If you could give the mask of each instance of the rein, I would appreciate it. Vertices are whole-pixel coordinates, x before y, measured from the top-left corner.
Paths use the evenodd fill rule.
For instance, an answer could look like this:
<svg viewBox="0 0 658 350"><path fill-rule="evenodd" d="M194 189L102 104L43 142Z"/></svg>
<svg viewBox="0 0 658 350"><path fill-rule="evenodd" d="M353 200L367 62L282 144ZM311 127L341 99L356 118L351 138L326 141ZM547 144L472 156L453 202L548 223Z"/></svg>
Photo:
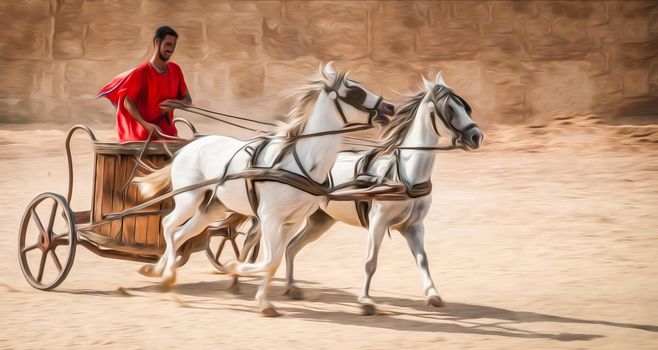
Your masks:
<svg viewBox="0 0 658 350"><path fill-rule="evenodd" d="M238 173L230 174L189 185L153 198L139 205L122 211L106 215L103 219L92 224L81 226L80 230L85 231L131 215L140 215L142 210L182 193L213 185L219 186L227 181L247 178L262 181L271 181L289 185L315 196L322 196L330 200L351 200L364 198L362 193L346 190L347 187L354 185L362 185L363 183L357 180L352 181L333 188L328 188L302 175L279 169L261 168L252 168ZM409 195L407 189L400 186L388 185L378 185L384 188L375 192L376 185L366 183L369 187L365 188L367 195L387 200L407 200Z"/></svg>
<svg viewBox="0 0 658 350"><path fill-rule="evenodd" d="M236 174L228 174L224 171L224 176L204 181L184 187L157 197L131 208L120 212L107 215L100 221L80 229L87 230L130 215L137 215L143 209L184 192L190 191L212 185L218 186L227 181L243 178L264 181L275 181L290 185L313 195L336 199L341 198L341 195L331 195L333 191L314 181L301 163L296 151L293 150L292 155L303 175L296 174L291 172L273 169L252 168ZM335 93L333 100L336 108L344 123L343 129L331 130L307 134L301 134L287 139L291 142L301 139L354 132L373 128L372 124L373 118L378 115L377 109L383 100L381 95L373 108L365 107L361 104L355 105L338 94L334 86L330 87L325 85L325 91L330 90L330 95ZM274 126L274 124L218 112L186 104L177 104L179 109L196 114L240 128L252 131L263 132L262 130L253 129L212 115L258 123L263 125ZM356 108L370 114L368 123L349 123L342 109L339 101L343 101ZM137 161L130 177L134 176L138 164L143 165L141 158L155 134L162 135L153 129L137 157ZM384 191L381 194L395 197L394 188L390 187L388 192ZM171 139L180 139L166 135L161 136ZM276 136L269 136L268 138L279 138Z"/></svg>
<svg viewBox="0 0 658 350"><path fill-rule="evenodd" d="M369 123L349 123L338 101L339 100L346 101L341 96L337 96L333 101L345 125L342 129L325 131L306 134L300 134L288 139L292 142L300 139L355 132L374 128L371 124L372 118L377 115L376 109L383 100L381 95L374 107L370 109L363 107L352 106L358 109L370 113ZM214 111L192 105L182 104L178 104L178 108L187 112L199 115L217 121L239 128L254 132L265 133L266 131L252 128L232 122L226 120L222 118L211 115L212 114L221 116L255 123L268 126L276 126L276 124L257 120ZM179 138L159 133L157 135L172 139L179 140ZM269 136L269 138L284 138L277 136Z"/></svg>
<svg viewBox="0 0 658 350"><path fill-rule="evenodd" d="M466 150L464 144L460 142L457 144L458 140L453 137L452 141L450 146L397 146L393 149L406 150L435 151L445 151L457 149ZM355 137L346 136L345 138L354 141L346 141L343 143L350 145L373 148L376 149L381 149L385 148L385 147L366 139ZM359 142L352 142L357 141Z"/></svg>

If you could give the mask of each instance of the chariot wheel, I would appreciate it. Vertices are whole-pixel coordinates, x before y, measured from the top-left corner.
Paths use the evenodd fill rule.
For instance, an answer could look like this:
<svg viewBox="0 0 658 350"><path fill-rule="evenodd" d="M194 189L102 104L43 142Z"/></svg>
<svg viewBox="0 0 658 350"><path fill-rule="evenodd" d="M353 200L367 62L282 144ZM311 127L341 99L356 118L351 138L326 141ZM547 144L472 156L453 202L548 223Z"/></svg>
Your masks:
<svg viewBox="0 0 658 350"><path fill-rule="evenodd" d="M24 276L29 284L37 289L46 290L58 287L67 276L74 262L77 240L74 215L64 197L54 193L42 193L32 200L23 215L20 226L18 246L19 263Z"/></svg>
<svg viewBox="0 0 658 350"><path fill-rule="evenodd" d="M240 232L235 228L223 228L211 231L208 237L206 249L206 254L212 265L221 273L226 273L224 265L231 261L247 261L251 263L255 262L258 256L260 244L258 241L251 247L247 245L249 238L245 233ZM241 251L246 248L249 251Z"/></svg>

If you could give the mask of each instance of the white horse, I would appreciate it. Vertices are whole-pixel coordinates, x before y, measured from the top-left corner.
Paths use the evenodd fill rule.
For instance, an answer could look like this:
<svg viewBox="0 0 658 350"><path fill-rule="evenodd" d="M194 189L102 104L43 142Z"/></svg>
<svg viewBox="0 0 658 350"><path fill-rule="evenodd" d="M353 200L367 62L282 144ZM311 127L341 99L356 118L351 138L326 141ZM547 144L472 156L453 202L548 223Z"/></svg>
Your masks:
<svg viewBox="0 0 658 350"><path fill-rule="evenodd" d="M208 136L192 142L181 149L168 166L138 180L141 193L152 195L168 187L175 190L207 180L224 177L255 167L273 167L307 177L318 183L325 183L339 150L342 136L340 132L347 124L386 123L395 106L368 91L360 84L347 78L345 73L336 73L328 63L321 71L319 79L298 90L302 96L291 111L288 125L279 134L270 136L268 141L252 161L252 155L263 140L244 141L225 136ZM280 263L286 246L292 237L301 230L310 215L317 210L323 197L315 196L294 187L279 182L261 181L252 184L254 188L251 192L247 180L237 179L178 194L174 198L175 206L172 212L163 218L163 233L166 243L166 252L155 266L148 266L143 272L155 276L162 275L165 286L171 286L175 281L176 253L185 241L199 234L208 226L226 226L255 215L259 217L262 230L262 260L254 264L227 264L226 269L233 274L252 275L261 272L266 273L256 296L259 308L264 315L275 316L279 314L267 299L269 284ZM253 199L255 194L258 198L257 204ZM303 137L314 133L314 137Z"/></svg>
<svg viewBox="0 0 658 350"><path fill-rule="evenodd" d="M470 108L466 101L449 90L440 72L434 85L423 79L426 90L413 97L401 107L394 120L385 130L385 148L371 155L372 162L366 161L363 171L368 174L403 182L409 189L425 187L430 184L435 155L432 148L436 146L440 136L451 136L471 149L478 149L484 134L470 118ZM424 219L428 213L432 198L431 193L419 197L401 201L387 201L373 200L364 202L334 201L322 203L321 210L312 215L306 228L290 242L286 252L287 272L287 293L291 298L302 299L302 291L294 284L293 271L294 258L303 247L322 236L337 220L355 226L365 226L369 232L365 267L366 277L359 300L364 314L372 314L376 312L375 302L369 297L369 286L377 265L378 254L383 237L389 229L397 230L404 236L422 274L424 289L429 304L439 307L443 305L429 271L427 257L424 247ZM332 177L336 185L353 180L359 162L363 162L365 154L356 152L341 152L332 170Z"/></svg>

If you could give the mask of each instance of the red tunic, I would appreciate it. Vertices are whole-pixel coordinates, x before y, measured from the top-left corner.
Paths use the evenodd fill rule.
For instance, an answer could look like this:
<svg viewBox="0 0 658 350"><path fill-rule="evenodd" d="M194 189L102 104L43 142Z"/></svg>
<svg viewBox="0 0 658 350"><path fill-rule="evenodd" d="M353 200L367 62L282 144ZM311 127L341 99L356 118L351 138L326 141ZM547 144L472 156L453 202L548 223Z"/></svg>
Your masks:
<svg viewBox="0 0 658 350"><path fill-rule="evenodd" d="M171 61L167 63L168 68L166 73L158 73L150 63L146 62L126 72L120 74L101 90L98 97L107 97L117 108L116 120L119 142L136 141L144 141L148 139L149 134L131 115L124 106L124 98L128 97L134 102L142 117L145 121L155 124L161 128L162 132L168 135L177 136L177 131L173 123L173 110L165 113L161 111L160 103L169 99L182 99L187 93L187 89L182 72L179 66Z"/></svg>

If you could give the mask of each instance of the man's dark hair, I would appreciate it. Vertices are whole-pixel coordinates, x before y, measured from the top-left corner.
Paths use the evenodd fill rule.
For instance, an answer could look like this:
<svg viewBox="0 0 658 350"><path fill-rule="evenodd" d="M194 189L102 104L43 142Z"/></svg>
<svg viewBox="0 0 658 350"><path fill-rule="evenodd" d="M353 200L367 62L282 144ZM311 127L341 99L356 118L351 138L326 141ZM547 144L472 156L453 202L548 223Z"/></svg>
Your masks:
<svg viewBox="0 0 658 350"><path fill-rule="evenodd" d="M178 34L174 29L169 26L161 26L156 29L155 34L153 39L154 43L156 39L160 39L162 41L165 37L167 35L171 35L177 38L178 38Z"/></svg>

